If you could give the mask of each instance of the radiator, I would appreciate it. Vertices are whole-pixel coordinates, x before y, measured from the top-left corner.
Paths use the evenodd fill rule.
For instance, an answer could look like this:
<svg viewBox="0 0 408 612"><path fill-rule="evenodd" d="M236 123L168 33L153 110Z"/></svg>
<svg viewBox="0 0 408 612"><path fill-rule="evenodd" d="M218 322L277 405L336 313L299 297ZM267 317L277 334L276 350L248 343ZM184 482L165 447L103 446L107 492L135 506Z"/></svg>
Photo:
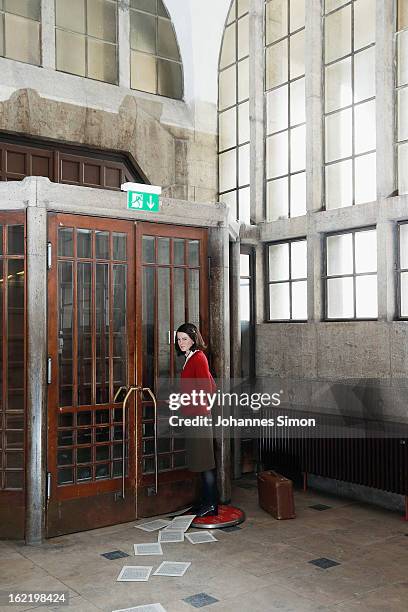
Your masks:
<svg viewBox="0 0 408 612"><path fill-rule="evenodd" d="M259 439L259 458L263 469L277 469L290 476L295 474L308 473L343 481L367 486L407 496L408 492L408 435L407 424L381 423L381 438L376 431L380 424L368 424L365 437L356 437L351 422L348 436L340 437L338 423L334 417L326 416L315 437L311 437L309 430L293 432L286 428L261 427ZM305 416L305 413L291 411L290 416ZM272 412L268 411L263 417L271 417ZM320 420L323 415L318 415ZM336 430L336 436L332 435Z"/></svg>

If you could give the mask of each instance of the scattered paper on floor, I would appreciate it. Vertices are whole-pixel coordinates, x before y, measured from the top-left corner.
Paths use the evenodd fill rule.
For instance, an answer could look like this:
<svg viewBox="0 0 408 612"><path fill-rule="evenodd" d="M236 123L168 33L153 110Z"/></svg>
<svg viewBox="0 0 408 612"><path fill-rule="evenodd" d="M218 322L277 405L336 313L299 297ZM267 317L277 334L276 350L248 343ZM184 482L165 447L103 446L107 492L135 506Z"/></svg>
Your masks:
<svg viewBox="0 0 408 612"><path fill-rule="evenodd" d="M184 531L180 530L170 530L164 529L159 531L158 542L161 543L176 543L184 541Z"/></svg>
<svg viewBox="0 0 408 612"><path fill-rule="evenodd" d="M210 542L216 542L218 541L210 531L202 530L204 531L199 531L187 533L185 535L189 542L193 544L198 544Z"/></svg>
<svg viewBox="0 0 408 612"><path fill-rule="evenodd" d="M114 612L166 612L166 611L163 606L159 603L155 603L153 604L139 605L139 606L123 609L117 610L112 611Z"/></svg>
<svg viewBox="0 0 408 612"><path fill-rule="evenodd" d="M146 543L134 544L134 555L162 555L163 553L160 542L156 542L152 543Z"/></svg>
<svg viewBox="0 0 408 612"><path fill-rule="evenodd" d="M135 525L135 528L150 532L165 528L169 525L170 521L162 519L158 519L144 523Z"/></svg>
<svg viewBox="0 0 408 612"><path fill-rule="evenodd" d="M178 517L173 518L173 519L165 529L168 530L176 530L187 531L189 528L196 515L186 515Z"/></svg>
<svg viewBox="0 0 408 612"><path fill-rule="evenodd" d="M163 576L180 577L184 575L188 568L191 564L191 562L178 562L164 561L156 570L153 575Z"/></svg>
<svg viewBox="0 0 408 612"><path fill-rule="evenodd" d="M121 571L116 581L134 582L132 581L148 581L151 572L153 568L152 566L124 566Z"/></svg>

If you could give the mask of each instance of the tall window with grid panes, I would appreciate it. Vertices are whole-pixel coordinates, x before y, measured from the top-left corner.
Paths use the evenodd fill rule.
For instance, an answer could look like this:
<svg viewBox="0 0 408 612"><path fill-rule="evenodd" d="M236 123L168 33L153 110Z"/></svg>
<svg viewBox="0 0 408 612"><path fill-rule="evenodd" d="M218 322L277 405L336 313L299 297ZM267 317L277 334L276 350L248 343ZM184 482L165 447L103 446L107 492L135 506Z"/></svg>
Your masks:
<svg viewBox="0 0 408 612"><path fill-rule="evenodd" d="M181 99L183 95L183 73L179 49L175 32L168 11L161 0L130 0L130 35L131 57L131 88L172 98Z"/></svg>
<svg viewBox="0 0 408 612"><path fill-rule="evenodd" d="M398 190L400 194L404 193L408 193L408 0L398 0L397 19L397 38L396 42L397 54L397 73L396 77L397 95L397 134L396 138L397 144L398 174Z"/></svg>
<svg viewBox="0 0 408 612"><path fill-rule="evenodd" d="M331 209L369 202L376 200L376 134L375 65L376 0L324 0L324 108L325 130L325 208Z"/></svg>
<svg viewBox="0 0 408 612"><path fill-rule="evenodd" d="M249 114L249 0L233 0L227 19L221 51L219 65L219 101L218 105L219 113L219 200L228 204L231 209L233 217L246 223L250 224L250 141Z"/></svg>
<svg viewBox="0 0 408 612"><path fill-rule="evenodd" d="M117 0L55 0L56 36L56 68L60 71L113 84L118 84L118 12L119 4ZM168 12L161 0L130 0L128 7L130 24L129 31L131 88L172 98L181 99L183 95L183 74L181 58L174 28Z"/></svg>
<svg viewBox="0 0 408 612"><path fill-rule="evenodd" d="M306 213L306 166L305 83L305 0L269 0L265 5L265 97L266 116L265 127L266 149L266 220L271 221L281 218L295 217Z"/></svg>
<svg viewBox="0 0 408 612"><path fill-rule="evenodd" d="M72 0L68 2L64 0L56 0L55 10L56 28L56 68L61 71L118 85L117 20L118 7L117 0Z"/></svg>

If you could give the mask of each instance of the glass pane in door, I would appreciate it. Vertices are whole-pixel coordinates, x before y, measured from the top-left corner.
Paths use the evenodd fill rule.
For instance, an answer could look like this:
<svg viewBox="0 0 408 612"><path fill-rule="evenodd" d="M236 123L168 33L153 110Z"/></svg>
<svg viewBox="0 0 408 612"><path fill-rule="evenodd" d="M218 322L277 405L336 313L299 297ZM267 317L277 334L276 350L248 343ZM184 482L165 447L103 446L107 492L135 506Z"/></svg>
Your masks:
<svg viewBox="0 0 408 612"><path fill-rule="evenodd" d="M61 407L69 406L73 406L73 275L72 262L60 261L58 265L59 288L58 297L58 313L59 311L58 338L59 374L59 402Z"/></svg>
<svg viewBox="0 0 408 612"><path fill-rule="evenodd" d="M113 322L113 379L114 394L122 386L126 385L128 378L128 354L127 331L127 294L126 281L127 267L123 264L115 264L113 267L113 294L112 298Z"/></svg>
<svg viewBox="0 0 408 612"><path fill-rule="evenodd" d="M78 359L77 372L78 380L77 403L80 405L90 405L92 401L92 334L91 321L92 315L91 311L92 307L92 264L88 263L78 263L77 284L77 309Z"/></svg>
<svg viewBox="0 0 408 612"><path fill-rule="evenodd" d="M128 384L128 348L127 237L123 233L106 230L58 227L58 273L57 282L58 304L58 358L59 410L64 409L59 415L57 427L57 450L56 461L58 485L83 484L120 477L122 473L122 445L123 437L122 410L117 411L112 404L115 391L121 386Z"/></svg>
<svg viewBox="0 0 408 612"><path fill-rule="evenodd" d="M166 378L170 377L170 353L173 349L173 343L171 342L170 321L170 268L158 268L157 272L158 276L159 297L158 302L158 376Z"/></svg>
<svg viewBox="0 0 408 612"><path fill-rule="evenodd" d="M24 537L25 496L24 492L25 472L25 428L26 424L25 405L25 331L26 325L25 312L25 242L24 213L7 212L0 213L1 220L0 227L0 538L16 538L20 539Z"/></svg>
<svg viewBox="0 0 408 612"><path fill-rule="evenodd" d="M154 319L154 268L150 267L143 267L143 293L142 328L143 356L143 380L144 386L153 387L154 383Z"/></svg>
<svg viewBox="0 0 408 612"><path fill-rule="evenodd" d="M108 403L109 399L110 365L109 354L110 356L110 320L109 279L109 268L108 264L99 264L96 264L96 290L95 299L96 321L96 404Z"/></svg>
<svg viewBox="0 0 408 612"><path fill-rule="evenodd" d="M199 286L200 274L198 269L189 269L189 280L188 295L189 301L188 305L189 309L188 316L189 321L199 327L200 317L200 288Z"/></svg>

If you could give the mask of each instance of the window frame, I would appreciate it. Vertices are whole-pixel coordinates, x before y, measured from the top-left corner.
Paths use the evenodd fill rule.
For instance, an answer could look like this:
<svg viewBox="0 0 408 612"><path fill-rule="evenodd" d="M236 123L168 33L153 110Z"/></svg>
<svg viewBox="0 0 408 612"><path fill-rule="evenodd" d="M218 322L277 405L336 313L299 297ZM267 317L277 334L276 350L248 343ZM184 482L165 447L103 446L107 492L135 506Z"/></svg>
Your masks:
<svg viewBox="0 0 408 612"><path fill-rule="evenodd" d="M355 154L355 147L356 133L354 108L370 102L375 102L375 112L377 115L377 99L376 82L374 85L375 95L354 103L355 87L355 56L377 46L376 36L374 42L355 50L355 23L354 6L358 0L347 0L340 6L326 12L325 5L325 0L322 1L322 18L323 22L322 39L322 152L323 159L322 176L322 210L328 211L360 205L360 203L356 204L356 181L355 160L375 154L376 166L377 164L377 137L376 139L376 148ZM326 63L326 55L325 51L326 41L326 18L345 9L347 6L351 6L350 52ZM326 161L326 118L337 115L347 110L351 110L351 155L330 161ZM343 61L350 58L351 84L351 103L331 111L326 112L326 69ZM351 160L351 188L352 194L351 205L329 208L327 206L327 181L326 176L328 167L335 166ZM361 202L361 204L369 203L376 199L365 202ZM377 176L375 181L377 190Z"/></svg>
<svg viewBox="0 0 408 612"><path fill-rule="evenodd" d="M292 284L295 282L306 281L306 289L308 280L307 273L305 277L292 279L291 275L292 265L292 259L291 244L304 241L307 248L307 235L283 240L268 241L264 244L264 271L265 269L264 298L265 309L264 316L264 322L273 324L278 323L307 323L309 319L308 312L306 319L270 319L270 292L269 287L273 284L289 284L289 306L290 316L292 316ZM289 277L287 280L279 281L270 281L269 254L269 247L281 244L289 244ZM306 295L306 310L307 308L307 293Z"/></svg>
<svg viewBox="0 0 408 612"><path fill-rule="evenodd" d="M401 226L408 225L408 220L397 221L396 243L396 247L395 258L394 257L395 264L396 282L395 286L396 300L396 315L395 320L400 321L408 321L408 314L405 316L401 314L401 274L404 272L408 272L408 268L401 268Z"/></svg>
<svg viewBox="0 0 408 612"><path fill-rule="evenodd" d="M408 191L400 191L399 152L401 147L404 146L408 147L408 135L406 139L399 140L398 134L399 120L399 92L406 89L408 93L408 82L402 85L398 85L399 56L398 47L398 41L402 33L405 31L408 38L408 26L399 30L399 15L398 11L399 7L399 1L396 0L395 8L394 47L394 65L393 69L394 77L394 171L395 183L394 187L395 191L395 195L404 195L408 193ZM408 184L408 171L407 173L406 180ZM398 310L399 312L400 303L398 300Z"/></svg>
<svg viewBox="0 0 408 612"><path fill-rule="evenodd" d="M173 21L170 16L170 14L165 5L164 0L161 0L168 17L159 14L156 1L156 13L150 13L142 9L138 9L131 6L131 1L128 6L129 24L129 70L130 80L129 89L132 91L139 91L172 100L179 100L183 101L185 92L184 83L184 66L181 55L179 43ZM155 42L156 52L152 53L132 48L131 39L132 34L131 21L132 13L146 15L155 18L156 28ZM155 58L156 62L156 89L155 93L140 89L135 88L131 86L132 74L132 52ZM176 64L180 66L181 78L181 88L180 97L172 97L159 93L159 59ZM160 55L158 45L158 24L160 20L165 20L169 22L173 33L178 52L179 60Z"/></svg>
<svg viewBox="0 0 408 612"><path fill-rule="evenodd" d="M110 2L116 6L116 42L114 43L105 39L101 39L88 34L88 11L87 0L84 0L85 24L85 32L83 33L76 32L67 28L57 25L57 0L54 0L54 9L55 13L54 28L55 54L55 71L65 74L69 74L80 78L84 78L99 83L103 83L114 86L119 86L119 4L119 0ZM67 32L68 33L83 37L85 42L85 74L81 75L63 70L57 67L58 59L57 31ZM88 76L89 59L88 56L88 40L90 39L105 43L115 47L115 52L116 60L115 64L116 70L116 79L114 83Z"/></svg>
<svg viewBox="0 0 408 612"><path fill-rule="evenodd" d="M43 27L42 22L43 4L41 0L39 0L39 20L34 19L30 17L20 15L20 14L11 12L6 10L3 1L2 6L0 9L0 18L2 18L2 22L0 25L2 27L3 41L3 49L4 53L0 54L0 58L6 59L18 62L27 65L39 67L43 67L43 55L42 32ZM39 24L39 63L28 62L10 57L6 56L5 52L6 34L5 14L13 15L32 22Z"/></svg>
<svg viewBox="0 0 408 612"><path fill-rule="evenodd" d="M378 310L378 264L375 272L370 272L356 273L355 234L366 231L376 230L376 240L378 237L376 225L371 225L325 233L322 248L322 263L323 271L322 275L323 311L323 322L331 323L332 322L348 322L371 321L379 321ZM328 280L335 278L353 278L353 306L354 316L345 318L338 317L332 318L328 318ZM352 274L345 274L327 275L327 238L333 236L348 235L352 234L352 248L353 270ZM377 317L356 317L356 283L355 278L363 276L376 276L377 282Z"/></svg>
<svg viewBox="0 0 408 612"><path fill-rule="evenodd" d="M291 64L290 54L291 44L291 38L302 32L306 35L306 20L304 25L292 31L290 29L290 22L291 0L287 0L287 32L286 34L267 44L266 39L266 14L267 6L274 0L264 0L263 15L263 103L264 107L263 118L263 145L264 163L263 182L264 186L263 211L264 218L266 222L273 222L280 219L268 220L268 184L287 178L287 198L286 203L287 219L297 218L306 215L307 211L307 174L306 133L305 136L305 169L291 172L292 149L291 138L292 130L302 127L306 130L307 125L306 108L306 65L304 75L291 78L290 74ZM267 98L269 93L278 90L286 86L288 92L287 101L287 112L288 124L286 128L268 134L267 125ZM285 41L287 41L287 80L280 84L267 89L266 74L266 68L267 64L266 59L268 49ZM267 178L267 143L270 137L286 134L288 143L287 158L287 173L271 178ZM304 78L305 86L305 118L304 122L291 125L291 100L290 89L293 84L301 81ZM303 215L291 216L291 177L303 175L305 176L305 211ZM307 8L305 0L305 18Z"/></svg>
<svg viewBox="0 0 408 612"><path fill-rule="evenodd" d="M245 104L250 104L250 90L247 98L239 99L239 65L250 59L250 50L248 47L248 54L239 59L239 45L238 34L239 22L246 17L248 18L248 27L250 30L250 8L241 13L240 12L238 0L232 0L225 20L218 62L218 74L217 83L218 87L217 102L217 190L219 202L224 195L235 194L235 211L234 219L240 222L240 191L251 188L251 174L249 171L249 182L240 186L239 175L239 156L240 150L249 145L249 165L251 160L251 150L250 148L251 140L249 131L249 140L239 143L239 108ZM234 66L235 74L235 103L220 110L220 74L224 72ZM233 109L235 109L235 146L220 150L220 116ZM235 152L235 180L234 187L223 191L220 190L220 156L228 152ZM225 33L228 27L235 29L235 50L234 61L220 68L223 49ZM251 216L251 195L249 191L249 213L250 223L252 223ZM233 7L234 9L234 17L230 22L230 14Z"/></svg>

